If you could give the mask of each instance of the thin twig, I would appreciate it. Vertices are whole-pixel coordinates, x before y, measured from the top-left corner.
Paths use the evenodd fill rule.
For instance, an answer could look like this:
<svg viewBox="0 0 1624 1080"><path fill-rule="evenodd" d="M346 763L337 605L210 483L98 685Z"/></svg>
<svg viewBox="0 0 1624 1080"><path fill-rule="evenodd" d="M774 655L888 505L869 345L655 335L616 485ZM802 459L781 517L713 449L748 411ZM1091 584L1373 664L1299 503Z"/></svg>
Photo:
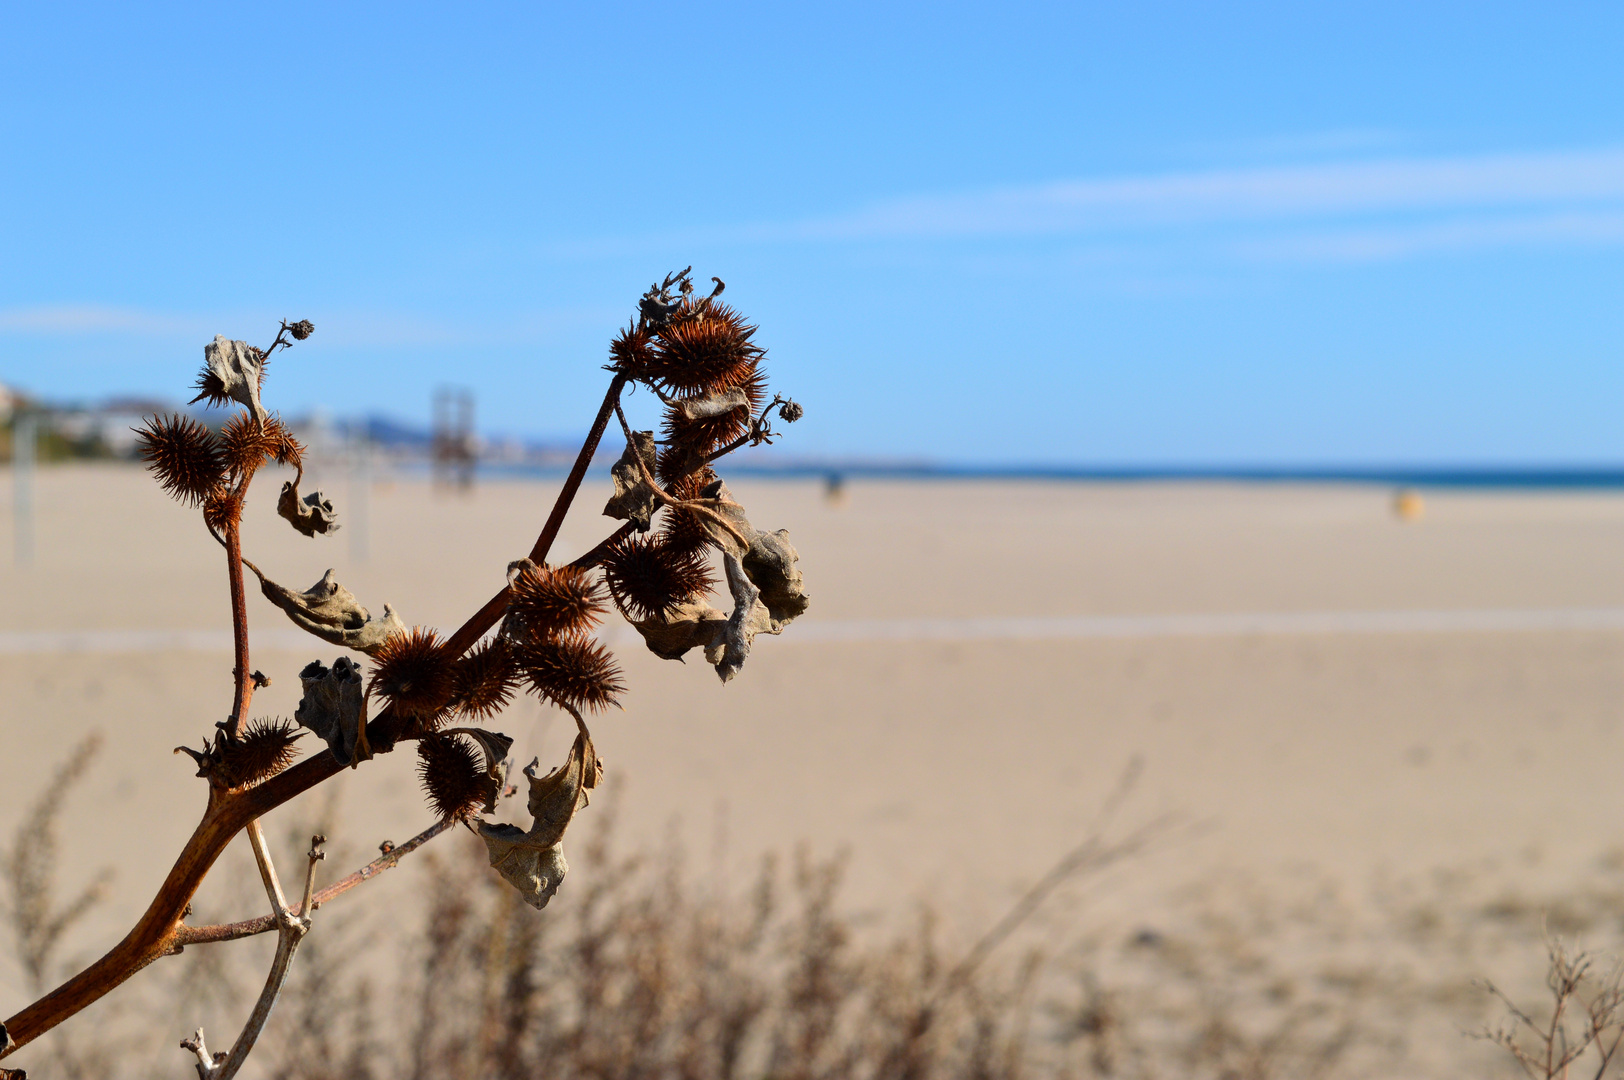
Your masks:
<svg viewBox="0 0 1624 1080"><path fill-rule="evenodd" d="M287 902L275 870L262 829L257 818L247 824L246 830L266 891L275 913L282 913L288 910Z"/></svg>
<svg viewBox="0 0 1624 1080"><path fill-rule="evenodd" d="M342 879L316 892L312 898L309 910L314 910L377 875L397 865L400 859L451 828L454 823L451 819L442 819L400 846L394 846L374 860ZM264 916L233 923L180 928L177 937L177 945L201 944L232 940L264 933L277 927L273 916ZM306 909L302 906L297 914L306 914Z"/></svg>
<svg viewBox="0 0 1624 1080"><path fill-rule="evenodd" d="M257 819L247 828L273 906L279 933L277 950L264 987L246 1024L224 1060L216 1063L208 1053L202 1027L198 1028L192 1038L181 1042L181 1047L195 1054L198 1059L196 1067L200 1080L231 1080L245 1063L276 1004L290 971L292 961L300 943L312 927L309 915L296 915L288 910ZM309 853L305 889L307 904L312 891L316 863L324 857L318 846L325 838L314 835Z"/></svg>
<svg viewBox="0 0 1624 1080"><path fill-rule="evenodd" d="M771 431L768 416L772 409L785 403L787 400L776 394L772 401L765 405L759 415L752 419L747 432L726 445L715 450L705 458L705 463L709 464L747 445L771 444L771 439L778 434Z"/></svg>

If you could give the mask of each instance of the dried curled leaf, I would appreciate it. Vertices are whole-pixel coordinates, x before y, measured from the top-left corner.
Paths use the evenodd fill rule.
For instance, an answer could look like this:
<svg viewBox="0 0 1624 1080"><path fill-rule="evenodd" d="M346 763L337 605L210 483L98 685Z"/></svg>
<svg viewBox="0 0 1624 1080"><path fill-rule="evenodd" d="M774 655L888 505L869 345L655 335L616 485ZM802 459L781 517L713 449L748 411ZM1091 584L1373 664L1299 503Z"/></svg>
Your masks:
<svg viewBox="0 0 1624 1080"><path fill-rule="evenodd" d="M643 461L652 467L656 460L655 440L652 431L633 432L634 441L629 444L610 472L615 492L604 508L604 515L635 523L641 532L648 532L653 513L661 504L659 497L646 480L636 455L640 454Z"/></svg>
<svg viewBox="0 0 1624 1080"><path fill-rule="evenodd" d="M336 581L333 570L329 569L317 583L304 593L295 593L264 577L257 568L244 560L259 578L263 595L286 613L296 626L330 643L374 655L392 636L407 629L389 604L385 604L382 619L374 619L349 591Z"/></svg>
<svg viewBox="0 0 1624 1080"><path fill-rule="evenodd" d="M332 502L319 491L314 491L300 499L296 481L288 481L283 484L277 506L278 514L289 522L298 532L310 538L317 534L327 534L338 530L339 526L336 522L336 512Z"/></svg>
<svg viewBox="0 0 1624 1080"><path fill-rule="evenodd" d="M330 668L318 661L312 662L299 672L304 695L295 713L295 720L327 742L334 757L339 763L353 766L373 756L366 737L366 703L360 666L341 655Z"/></svg>
<svg viewBox="0 0 1624 1080"><path fill-rule="evenodd" d="M691 601L672 609L670 614L649 613L649 617L632 621L651 650L663 658L679 659L693 647L702 647L724 683L731 680L742 668L757 633L777 634L810 606L797 565L798 556L785 529L768 534L755 529L722 480L714 480L697 494L722 520L692 513L693 521L705 529L710 541L721 549L729 590L734 602L733 611L726 616L707 605ZM739 535L749 537L748 545L739 543Z"/></svg>
<svg viewBox="0 0 1624 1080"><path fill-rule="evenodd" d="M760 590L760 599L770 613L772 632L776 633L808 609L809 599L804 590L802 573L796 568L799 555L790 543L787 529L770 533L758 532L741 561L743 570Z"/></svg>
<svg viewBox="0 0 1624 1080"><path fill-rule="evenodd" d="M671 406L675 415L685 421L692 422L726 416L742 409L750 409L751 401L745 390L739 387L733 387L699 397L680 399Z"/></svg>
<svg viewBox="0 0 1624 1080"><path fill-rule="evenodd" d="M757 532L747 518L744 508L735 500L724 482L718 479L700 489L700 499L715 515L694 515L712 543L725 553L741 558L745 555Z"/></svg>
<svg viewBox="0 0 1624 1080"><path fill-rule="evenodd" d="M260 350L242 341L235 341L218 334L212 342L204 347L205 367L196 384L199 394L191 401L207 400L210 405L224 405L229 401L235 401L247 407L255 420L263 420L267 414L260 402L259 391L263 379L264 357Z"/></svg>
<svg viewBox="0 0 1624 1080"><path fill-rule="evenodd" d="M724 553L723 560L727 582L735 603L734 609L723 628L720 640L712 643L706 650L706 658L715 668L723 683L730 681L743 667L757 633L777 634L779 630L773 627L770 612L760 601L760 590L750 579L739 560L730 553Z"/></svg>
<svg viewBox="0 0 1624 1080"><path fill-rule="evenodd" d="M538 778L539 758L523 770L529 781L528 809L534 820L528 832L508 823L480 822L477 829L487 846L490 864L521 893L528 905L543 909L557 890L568 868L562 852L562 839L578 808L587 804L589 790L597 787L603 772L585 725L577 714L578 734L564 765Z"/></svg>
<svg viewBox="0 0 1624 1080"><path fill-rule="evenodd" d="M663 659L681 660L686 653L695 648L709 649L722 638L729 617L701 600L679 605L665 615L632 623L644 639L649 650Z"/></svg>

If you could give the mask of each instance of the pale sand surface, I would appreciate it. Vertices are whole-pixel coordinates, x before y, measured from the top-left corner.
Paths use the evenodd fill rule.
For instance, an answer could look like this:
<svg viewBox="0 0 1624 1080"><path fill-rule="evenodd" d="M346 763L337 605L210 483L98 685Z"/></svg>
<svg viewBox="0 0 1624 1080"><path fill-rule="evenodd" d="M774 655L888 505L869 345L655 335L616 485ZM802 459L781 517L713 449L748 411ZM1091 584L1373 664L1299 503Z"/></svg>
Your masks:
<svg viewBox="0 0 1624 1080"><path fill-rule="evenodd" d="M1206 823L1205 831L1121 869L1090 895L1092 917L1153 920L1167 895L1222 870L1260 882L1318 873L1357 891L1371 881L1471 864L1501 883L1571 877L1624 840L1618 784L1624 692L1624 631L1193 635L1114 639L797 642L795 625L780 639L762 639L740 678L724 688L703 663L667 664L615 633L630 688L624 710L598 718L593 732L612 773L623 777L622 834L639 844L683 836L701 869L718 864L742 882L756 853L808 841L819 852L851 849L850 902L891 911L926 896L967 927L984 925L1076 839L1128 760L1142 756L1145 773L1121 820L1128 826L1173 809ZM1353 486L853 482L843 507L826 504L816 483L740 481L732 486L758 527L790 529L814 604L804 623L875 619L1624 607L1624 496L1612 493L1429 493L1424 521L1399 523L1383 490ZM198 742L228 707L230 658L223 652L20 654L0 654L0 836L8 838L51 767L87 731L103 732L107 748L68 808L69 882L115 866L116 893L75 946L103 948L139 913L189 832L202 801L201 783L171 747ZM226 629L223 556L198 523L132 467L43 469L38 480L38 558L26 571L12 565L9 477L0 486L0 634L92 629ZM346 535L307 541L273 518L274 472L261 477L246 536L247 554L282 583L304 589L330 565L366 605L392 603L406 621L451 629L498 588L506 561L529 550L556 483L484 483L470 496L440 496L413 479L377 485L370 495L370 557L358 562ZM359 852L427 825L409 753L384 757L345 779L338 839ZM336 651L312 638L304 649L259 649L254 662L276 681L255 698L256 714L292 715L300 665ZM560 717L528 700L495 725L516 736L519 759L560 757L569 735ZM584 551L615 524L597 515L608 485L596 475L566 525L557 556ZM286 641L286 619L251 593L251 623ZM16 990L0 984L0 1013L22 1003ZM332 473L326 487L344 509L346 481ZM386 877L374 896L399 896Z"/></svg>

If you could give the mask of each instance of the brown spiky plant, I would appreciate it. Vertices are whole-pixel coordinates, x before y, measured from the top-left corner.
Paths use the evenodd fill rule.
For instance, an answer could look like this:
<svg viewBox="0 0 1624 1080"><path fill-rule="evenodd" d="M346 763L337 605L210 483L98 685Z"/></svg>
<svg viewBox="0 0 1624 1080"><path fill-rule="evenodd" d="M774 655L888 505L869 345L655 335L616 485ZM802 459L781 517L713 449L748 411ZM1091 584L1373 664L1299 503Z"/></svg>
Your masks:
<svg viewBox="0 0 1624 1080"><path fill-rule="evenodd" d="M0 1059L49 1032L160 958L197 946L276 931L279 945L259 1003L230 1050L210 1052L200 1029L183 1043L203 1080L228 1080L241 1068L279 995L315 908L359 885L458 824L484 843L490 866L530 907L544 908L564 877L563 835L603 771L583 715L617 704L628 688L613 655L591 636L613 603L660 657L678 658L698 648L725 682L740 672L757 634L779 634L808 604L787 532L757 530L714 472L714 462L736 449L772 442L771 415L792 423L802 411L786 398L766 399L763 351L743 317L717 301L723 283L699 299L686 270L665 277L640 298L632 325L610 344L609 389L533 547L508 566L506 584L450 634L405 624L388 606L375 617L329 572L303 593L283 587L243 556L243 510L254 475L270 462L296 470L277 498L277 514L308 538L337 529L335 508L319 491L301 495L305 449L261 401L269 357L312 335L310 321L284 322L266 349L219 337L207 346L194 400L239 410L217 433L184 416L152 417L139 432L141 454L163 490L200 515L225 557L235 645L230 713L190 755L207 786L202 818L140 921L106 955L0 1025ZM258 819L340 773L412 742L434 824L319 892L314 884L322 837L313 838L301 898L287 898L267 849ZM323 654L298 670L304 694L293 721L250 717L254 690L270 681L251 665L244 567L254 571L262 595L299 627L337 649L363 653L371 672L346 655ZM571 715L578 733L566 761L550 772L525 768L529 828L491 819L508 786L510 738L474 724L498 717L520 685ZM232 838L246 831L273 913L231 924L199 926L186 923L194 893ZM568 565L549 565L548 555L612 418L618 419L627 447L610 472L614 491L603 512L625 524ZM663 403L662 439L630 429L619 400L640 384ZM327 746L296 761L302 727ZM727 582L719 609L708 602L717 580Z"/></svg>

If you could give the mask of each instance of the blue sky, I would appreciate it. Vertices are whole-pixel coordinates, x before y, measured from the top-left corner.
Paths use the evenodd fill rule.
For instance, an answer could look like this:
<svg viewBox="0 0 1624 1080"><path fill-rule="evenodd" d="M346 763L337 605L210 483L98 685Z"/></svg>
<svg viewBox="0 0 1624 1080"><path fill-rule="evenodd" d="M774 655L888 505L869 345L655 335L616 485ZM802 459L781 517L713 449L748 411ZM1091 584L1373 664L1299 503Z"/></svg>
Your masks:
<svg viewBox="0 0 1624 1080"><path fill-rule="evenodd" d="M1624 6L1389 3L1385 4L619 5L4 5L0 10L0 380L61 399L132 393L180 395L215 332L263 343L280 317L313 319L317 336L275 361L268 399L284 411L381 412L426 423L433 387L452 382L475 389L485 431L560 437L583 429L601 393L607 340L654 277L690 263L760 324L778 389L808 406L787 450L1009 464L1624 463L1624 64Z"/></svg>

